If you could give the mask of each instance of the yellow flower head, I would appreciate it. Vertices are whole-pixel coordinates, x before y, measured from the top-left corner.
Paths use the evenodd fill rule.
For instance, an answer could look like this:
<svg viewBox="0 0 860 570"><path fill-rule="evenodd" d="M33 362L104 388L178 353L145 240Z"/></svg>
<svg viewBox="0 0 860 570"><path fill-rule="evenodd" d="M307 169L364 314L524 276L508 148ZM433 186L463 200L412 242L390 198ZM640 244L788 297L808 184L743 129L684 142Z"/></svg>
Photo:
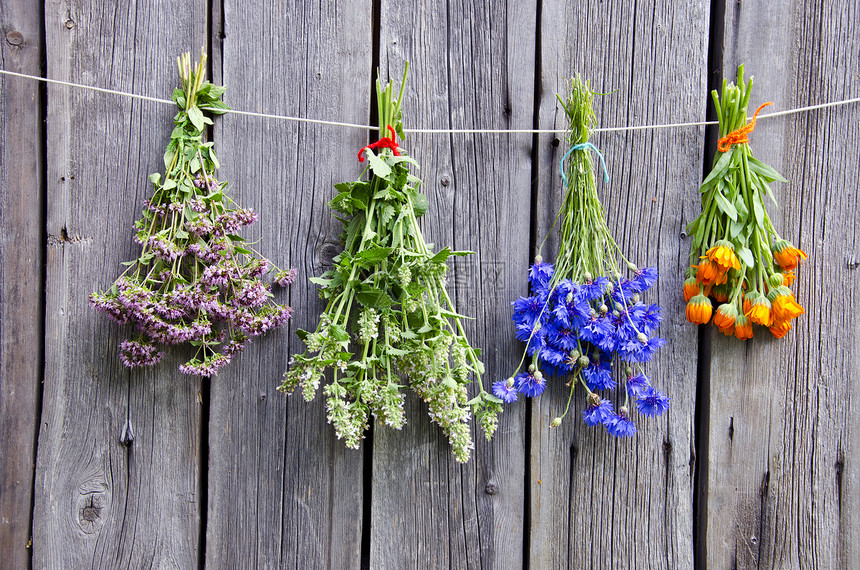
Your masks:
<svg viewBox="0 0 860 570"><path fill-rule="evenodd" d="M799 266L802 258L804 260L808 259L808 255L802 250L793 246L790 242L780 239L773 246L773 256L775 261L785 270L793 270Z"/></svg>
<svg viewBox="0 0 860 570"><path fill-rule="evenodd" d="M791 330L792 326L789 321L783 322L775 322L769 329L773 335L777 338L782 338Z"/></svg>
<svg viewBox="0 0 860 570"><path fill-rule="evenodd" d="M694 324L704 324L710 321L713 310L711 300L702 294L697 294L689 301L686 307L686 316L688 321Z"/></svg>
<svg viewBox="0 0 860 570"><path fill-rule="evenodd" d="M780 286L771 291L768 296L771 301L774 321L781 322L787 322L805 313L803 308L796 300L794 295L791 290L784 286Z"/></svg>
<svg viewBox="0 0 860 570"><path fill-rule="evenodd" d="M731 243L725 240L718 240L715 245L706 251L706 258L720 266L724 273L731 269L740 269L740 262L735 252L734 247Z"/></svg>
<svg viewBox="0 0 860 570"><path fill-rule="evenodd" d="M696 279L701 283L705 285L719 285L727 282L727 273L720 265L703 256L702 260L699 264Z"/></svg>
<svg viewBox="0 0 860 570"><path fill-rule="evenodd" d="M771 304L767 297L760 295L752 302L750 310L746 314L752 323L768 327L770 327L773 321L773 318L771 312Z"/></svg>

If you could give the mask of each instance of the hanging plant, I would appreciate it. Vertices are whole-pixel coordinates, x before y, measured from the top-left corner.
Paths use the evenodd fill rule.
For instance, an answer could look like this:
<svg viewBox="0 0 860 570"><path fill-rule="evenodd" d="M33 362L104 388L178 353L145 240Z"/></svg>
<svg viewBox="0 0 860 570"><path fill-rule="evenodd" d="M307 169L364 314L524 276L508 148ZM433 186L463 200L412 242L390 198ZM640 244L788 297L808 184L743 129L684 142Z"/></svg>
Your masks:
<svg viewBox="0 0 860 570"><path fill-rule="evenodd" d="M570 391L564 412L551 423L557 427L569 409L574 390L579 384L588 393L582 417L587 425L603 425L611 435L621 437L635 435L636 429L631 418L631 398L639 414L654 416L667 411L669 399L654 388L644 369L664 340L653 335L662 319L659 305L642 303L642 295L658 280L655 268L640 268L623 255L606 225L603 207L597 195L591 151L597 153L603 164L603 157L588 139L594 116L592 103L593 93L578 75L572 82L568 96L559 100L569 120L568 140L570 148L560 165L565 192L563 202L554 224L559 226L559 250L554 264L545 262L539 253L529 271L531 295L513 301L516 337L527 344L518 369L508 379L495 382L493 392L507 403L516 400L518 393L530 397L539 396L545 389L550 375L567 380ZM619 408L599 394L619 389L623 394ZM527 356L532 362L524 369Z"/></svg>
<svg viewBox="0 0 860 570"><path fill-rule="evenodd" d="M420 182L410 171L419 165L398 146L397 136L403 139L401 108L403 84L395 100L393 86L376 83L381 133L390 135L360 150L358 159L369 163L359 180L335 185L338 193L328 205L343 217L342 252L334 258L334 268L311 281L320 286L319 295L329 302L314 332L298 331L307 348L304 353L293 357L280 390L290 392L300 385L305 399L311 401L323 380L329 421L348 447L357 449L372 417L395 430L404 426L404 388L408 385L427 405L429 417L444 430L457 462L468 461L473 444L468 421L473 412L489 440L496 428L501 400L483 390L480 379L484 371L477 349L470 345L462 325L463 316L458 314L445 288L446 259L471 253L444 248L437 252L424 240L418 220L427 210L427 198L417 190ZM470 399L467 393L473 375L478 383L477 395Z"/></svg>
<svg viewBox="0 0 860 570"><path fill-rule="evenodd" d="M213 376L242 350L249 339L282 325L291 315L291 307L272 303L271 287L261 281L262 276L274 270L276 283L284 287L293 281L295 270L279 270L253 250L236 232L258 219L252 210L238 207L226 193L227 184L216 179L213 172L220 167L211 142L203 142L204 129L213 122L206 114L219 115L229 108L221 99L225 89L204 80L205 53L194 68L187 53L177 59L182 89L175 89L172 98L179 108L171 138L164 155L165 174L154 173L150 177L154 191L137 223L135 239L141 246L141 254L135 259L124 263L126 269L106 292L91 292L89 299L92 306L119 323L133 325L139 330L135 337L121 343L120 359L129 368L155 365L165 355L158 345L189 344L197 348L195 356L178 368L184 373L200 376Z"/></svg>
<svg viewBox="0 0 860 570"><path fill-rule="evenodd" d="M747 111L753 80L744 83L742 64L738 69L737 84L723 82L721 95L713 90L712 95L719 122L721 137L712 170L699 188L702 198L702 212L686 231L693 236L690 263L683 289L687 303L686 316L693 324L705 324L712 321L723 334L744 340L753 337L753 324L767 327L776 338L784 337L792 328L791 321L805 312L789 288L795 279L795 271L807 254L779 236L767 214L765 197L777 205L769 184L775 181L787 182L779 173L753 156L748 143L748 136L754 129L757 115L768 103L759 106L748 124ZM720 304L714 312L712 299Z"/></svg>

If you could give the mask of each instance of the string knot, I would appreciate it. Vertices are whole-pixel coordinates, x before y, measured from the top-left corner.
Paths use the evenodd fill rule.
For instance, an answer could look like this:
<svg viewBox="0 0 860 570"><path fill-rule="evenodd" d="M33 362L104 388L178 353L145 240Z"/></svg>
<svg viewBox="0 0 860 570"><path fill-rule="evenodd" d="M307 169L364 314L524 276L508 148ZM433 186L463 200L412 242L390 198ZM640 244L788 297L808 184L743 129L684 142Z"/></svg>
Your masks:
<svg viewBox="0 0 860 570"><path fill-rule="evenodd" d="M390 125L386 125L391 135L390 137L384 137L373 143L367 145L358 151L358 158L359 162L363 162L365 160L364 151L370 149L387 148L392 150L394 156L400 156L399 147L397 142L394 128Z"/></svg>
<svg viewBox="0 0 860 570"><path fill-rule="evenodd" d="M598 156L600 160L604 174L604 182L608 184L610 179L603 154L590 142L585 142L572 146L570 149L562 158L560 162L560 169L564 187L568 187L568 182L564 166L565 162L572 153L577 150L593 150Z"/></svg>
<svg viewBox="0 0 860 570"><path fill-rule="evenodd" d="M723 153L728 152L733 144L749 143L748 135L754 130L756 124L757 116L762 109L767 106L772 104L772 102L766 102L759 106L755 112L752 119L748 124L733 131L718 141L718 150Z"/></svg>

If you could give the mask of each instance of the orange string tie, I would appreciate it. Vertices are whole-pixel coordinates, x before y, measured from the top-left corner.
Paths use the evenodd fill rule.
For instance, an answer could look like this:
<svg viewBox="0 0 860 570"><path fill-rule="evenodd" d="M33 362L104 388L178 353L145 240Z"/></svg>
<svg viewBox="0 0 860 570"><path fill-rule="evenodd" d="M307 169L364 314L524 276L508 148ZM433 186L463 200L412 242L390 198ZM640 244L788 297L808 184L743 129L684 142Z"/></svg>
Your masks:
<svg viewBox="0 0 860 570"><path fill-rule="evenodd" d="M754 130L756 123L756 118L760 111L765 107L772 104L772 101L764 103L757 108L752 119L748 124L733 131L718 141L718 150L723 153L728 152L733 144L749 143L748 135Z"/></svg>
<svg viewBox="0 0 860 570"><path fill-rule="evenodd" d="M388 137L384 137L379 140L364 147L358 152L358 159L361 163L365 160L364 151L369 149L388 148L392 150L394 156L400 156L399 147L396 141L395 132L394 128L388 124L387 128L392 136Z"/></svg>

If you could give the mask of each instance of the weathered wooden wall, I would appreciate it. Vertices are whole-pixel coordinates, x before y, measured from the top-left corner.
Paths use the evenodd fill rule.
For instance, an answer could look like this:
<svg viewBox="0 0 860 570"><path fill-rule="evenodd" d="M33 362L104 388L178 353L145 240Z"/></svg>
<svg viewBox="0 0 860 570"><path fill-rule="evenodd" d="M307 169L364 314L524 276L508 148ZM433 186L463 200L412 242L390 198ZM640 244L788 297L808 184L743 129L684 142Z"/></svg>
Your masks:
<svg viewBox="0 0 860 570"><path fill-rule="evenodd" d="M256 340L237 361L209 382L176 373L177 353L154 370L130 373L118 362L117 345L127 332L87 307L87 293L111 282L136 249L130 235L172 127L170 106L0 76L0 549L3 567L420 568L764 568L853 568L860 553L860 422L855 395L860 387L858 200L860 109L855 105L761 121L753 137L753 150L791 180L776 189L782 208L770 212L778 230L810 252L795 289L807 312L787 338L738 342L686 324L680 290L689 245L682 232L698 211L696 187L711 159L705 127L595 134L592 140L606 153L612 181L600 187L610 227L632 260L660 269L659 286L649 295L665 309L661 333L670 341L649 370L673 400L669 414L641 425L637 438L619 442L581 424L575 411L559 429L547 429L567 399L564 386L554 386L539 400L508 405L493 442L479 441L471 463L458 465L417 401L407 403L409 422L401 433L377 427L358 451L347 450L332 434L321 397L309 404L275 391L290 354L301 346L294 329L311 327L322 305L304 278L279 297L297 308L289 327ZM9 70L166 98L176 82L174 57L207 45L214 81L229 86L225 100L236 109L362 123L371 121L371 93L377 65L383 77L399 78L406 59L411 65L405 112L407 127L564 128L555 96L577 70L605 95L594 100L600 126L699 121L706 117L709 87L742 62L756 79L753 101L774 100L776 111L860 94L860 9L855 2L673 1L448 0L362 1L5 0L0 6L0 66ZM488 384L515 368L521 348L511 334L509 301L526 291L526 268L559 203L558 161L566 146L556 134L411 135L402 145L418 160L431 207L423 221L428 240L478 252L452 265L452 291L469 320L467 333L484 351ZM334 183L356 176L355 151L375 135L363 131L228 115L217 120L212 135L236 201L261 213L249 232L275 264L298 267L302 277L321 274L337 250L338 228L325 207ZM135 440L119 442L128 425Z"/></svg>

